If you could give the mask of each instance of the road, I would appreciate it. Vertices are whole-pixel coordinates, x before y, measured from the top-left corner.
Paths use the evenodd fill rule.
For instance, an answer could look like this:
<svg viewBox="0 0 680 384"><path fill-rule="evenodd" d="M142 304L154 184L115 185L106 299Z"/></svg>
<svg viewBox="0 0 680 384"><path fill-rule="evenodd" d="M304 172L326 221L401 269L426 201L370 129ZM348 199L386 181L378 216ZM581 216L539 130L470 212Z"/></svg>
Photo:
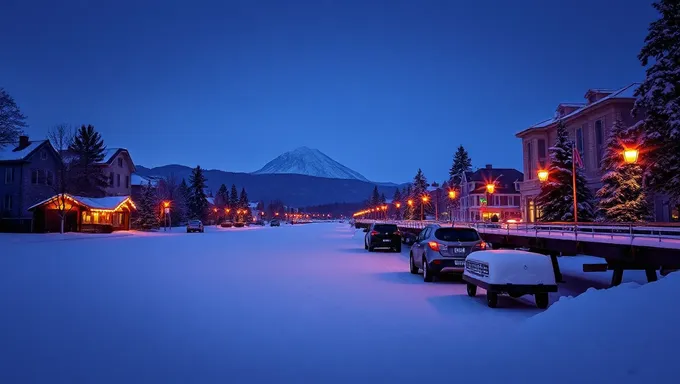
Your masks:
<svg viewBox="0 0 680 384"><path fill-rule="evenodd" d="M530 303L507 298L500 303L505 308L488 309L481 293L477 299L466 296L464 285L457 281L424 283L421 276L408 273L408 247L400 254L364 251L362 244L364 234L346 224L331 223L237 229L208 228L205 234L172 233L105 235L3 235L0 239L0 356L4 356L0 382L95 382L99 383L144 382L353 382L360 380L403 382L422 379L418 354L461 359L464 345L511 330L538 312Z"/></svg>

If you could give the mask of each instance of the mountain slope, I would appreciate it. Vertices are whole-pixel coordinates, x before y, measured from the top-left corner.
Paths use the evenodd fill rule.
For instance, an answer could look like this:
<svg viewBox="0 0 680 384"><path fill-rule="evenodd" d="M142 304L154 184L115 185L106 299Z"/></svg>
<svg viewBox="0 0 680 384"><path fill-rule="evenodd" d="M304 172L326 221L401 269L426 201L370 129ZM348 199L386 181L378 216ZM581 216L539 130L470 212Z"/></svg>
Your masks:
<svg viewBox="0 0 680 384"><path fill-rule="evenodd" d="M292 206L298 207L337 203L361 203L369 197L376 184L359 180L326 178L294 174L258 174L226 172L219 170L205 170L204 174L207 179L207 186L215 194L223 182L228 188L234 183L239 190L245 187L251 200L262 200L267 202L279 199ZM191 168L180 165L168 165L149 169L140 165L136 167L137 173L143 176L154 176L167 177L173 175L179 182L184 177L188 182L191 172ZM385 186L377 184L379 191L390 197L394 194L396 186Z"/></svg>
<svg viewBox="0 0 680 384"><path fill-rule="evenodd" d="M319 177L338 179L350 179L368 182L365 177L334 160L317 149L313 149L306 147L301 147L291 151L287 152L279 156L266 164L259 170L252 173L256 175L267 174L296 174Z"/></svg>

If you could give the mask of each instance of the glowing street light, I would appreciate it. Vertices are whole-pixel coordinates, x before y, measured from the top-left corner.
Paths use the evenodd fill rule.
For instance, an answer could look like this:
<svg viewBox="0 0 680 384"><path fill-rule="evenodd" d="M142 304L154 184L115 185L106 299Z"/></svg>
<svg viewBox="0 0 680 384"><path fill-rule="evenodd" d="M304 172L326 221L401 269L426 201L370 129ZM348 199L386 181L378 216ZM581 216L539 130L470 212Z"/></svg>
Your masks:
<svg viewBox="0 0 680 384"><path fill-rule="evenodd" d="M549 174L550 173L546 170L539 170L537 173L538 177L540 182L543 182L547 181Z"/></svg>
<svg viewBox="0 0 680 384"><path fill-rule="evenodd" d="M424 195L423 197L422 195L422 200L423 202L427 202L429 199L430 198L426 195Z"/></svg>
<svg viewBox="0 0 680 384"><path fill-rule="evenodd" d="M489 194L493 194L495 190L495 185L490 183L486 185L486 189Z"/></svg>
<svg viewBox="0 0 680 384"><path fill-rule="evenodd" d="M396 202L395 204L396 208L400 208L401 207L401 203L400 202Z"/></svg>
<svg viewBox="0 0 680 384"><path fill-rule="evenodd" d="M625 149L623 153L623 155L625 163L629 164L633 164L637 163L639 155L639 150L637 149Z"/></svg>
<svg viewBox="0 0 680 384"><path fill-rule="evenodd" d="M448 193L448 197L453 200L454 199L456 198L456 191L454 190L450 190Z"/></svg>

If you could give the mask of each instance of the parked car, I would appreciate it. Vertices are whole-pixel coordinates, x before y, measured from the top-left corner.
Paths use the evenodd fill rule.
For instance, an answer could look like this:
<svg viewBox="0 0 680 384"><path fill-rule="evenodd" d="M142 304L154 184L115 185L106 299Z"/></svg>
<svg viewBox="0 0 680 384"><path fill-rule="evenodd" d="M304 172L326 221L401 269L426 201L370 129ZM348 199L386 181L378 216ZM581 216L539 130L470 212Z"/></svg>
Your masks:
<svg viewBox="0 0 680 384"><path fill-rule="evenodd" d="M441 273L463 274L465 267L465 259L471 252L486 250L489 246L482 239L476 229L465 227L442 227L436 223L425 227L419 234L411 248L409 257L410 273L417 274L422 268L424 281L431 282Z"/></svg>
<svg viewBox="0 0 680 384"><path fill-rule="evenodd" d="M245 223L243 222L238 221L234 223L233 226L237 228L241 228L245 226Z"/></svg>
<svg viewBox="0 0 680 384"><path fill-rule="evenodd" d="M273 227L279 227L280 225L280 221L277 219L272 219L270 222L270 226Z"/></svg>
<svg viewBox="0 0 680 384"><path fill-rule="evenodd" d="M204 232L204 228L203 223L199 220L190 220L187 225L187 233L194 232L199 232L203 233Z"/></svg>
<svg viewBox="0 0 680 384"><path fill-rule="evenodd" d="M372 223L365 236L365 249L372 253L377 248L387 248L397 252L401 252L401 234L396 224L388 224Z"/></svg>
<svg viewBox="0 0 680 384"><path fill-rule="evenodd" d="M223 221L221 224L221 227L225 228L229 228L233 227L233 222L228 220L227 221Z"/></svg>
<svg viewBox="0 0 680 384"><path fill-rule="evenodd" d="M265 222L262 220L258 220L253 223L254 225L263 226L265 225Z"/></svg>

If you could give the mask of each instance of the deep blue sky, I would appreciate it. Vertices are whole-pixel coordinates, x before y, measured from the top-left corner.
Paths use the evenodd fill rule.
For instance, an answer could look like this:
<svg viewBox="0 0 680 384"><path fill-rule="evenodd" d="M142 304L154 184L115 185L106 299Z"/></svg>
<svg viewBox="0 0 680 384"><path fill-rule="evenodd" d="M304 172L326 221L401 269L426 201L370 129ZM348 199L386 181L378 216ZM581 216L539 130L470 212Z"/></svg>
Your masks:
<svg viewBox="0 0 680 384"><path fill-rule="evenodd" d="M303 145L316 148L372 180L402 182L410 180L420 166L431 181L445 178L455 146L462 144L469 150L475 167L487 164L521 169L521 144L513 134L551 115L559 101L580 101L589 87L620 87L643 78L644 72L636 58L645 36L648 24L657 17L648 0L574 0L563 2L542 0L432 1L427 0L275 1L250 0L215 2L187 1L129 2L4 0L0 6L0 85L13 95L29 119L29 136L44 137L49 127L57 123L94 124L110 147L127 146L137 164L153 166L175 163L236 171L254 171L279 154Z"/></svg>

